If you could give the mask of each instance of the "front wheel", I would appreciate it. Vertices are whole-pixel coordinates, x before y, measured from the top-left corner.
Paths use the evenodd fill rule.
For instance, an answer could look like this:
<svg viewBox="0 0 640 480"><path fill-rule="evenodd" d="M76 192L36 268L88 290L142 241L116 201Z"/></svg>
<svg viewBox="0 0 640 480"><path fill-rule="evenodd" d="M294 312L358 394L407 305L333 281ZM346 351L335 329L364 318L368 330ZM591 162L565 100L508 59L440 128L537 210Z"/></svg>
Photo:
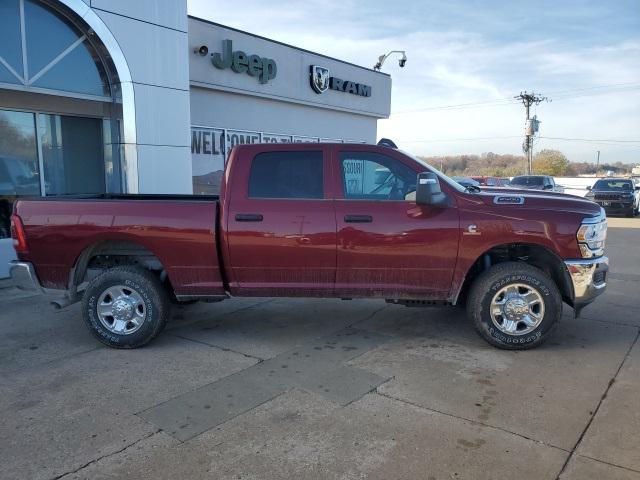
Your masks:
<svg viewBox="0 0 640 480"><path fill-rule="evenodd" d="M554 281L538 268L519 262L508 262L495 265L477 278L472 286L467 303L467 312L480 335L489 343L501 349L519 350L533 348L543 343L554 329L562 314L562 301L560 293Z"/></svg>
<svg viewBox="0 0 640 480"><path fill-rule="evenodd" d="M84 294L83 303L83 316L86 324L99 341L113 348L136 348L144 345L157 336L165 326L169 310L167 293L157 277L149 271L138 267L125 266L108 269L90 282Z"/></svg>

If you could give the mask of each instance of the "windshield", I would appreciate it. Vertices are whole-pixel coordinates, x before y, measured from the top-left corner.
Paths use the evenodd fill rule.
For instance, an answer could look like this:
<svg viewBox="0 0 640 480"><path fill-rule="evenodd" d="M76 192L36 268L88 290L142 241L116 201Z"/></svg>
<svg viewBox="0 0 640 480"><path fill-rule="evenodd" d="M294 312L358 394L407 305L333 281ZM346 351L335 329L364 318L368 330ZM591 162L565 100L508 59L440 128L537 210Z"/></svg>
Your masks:
<svg viewBox="0 0 640 480"><path fill-rule="evenodd" d="M519 177L512 178L511 185L522 186L543 186L543 177L527 176L523 176Z"/></svg>
<svg viewBox="0 0 640 480"><path fill-rule="evenodd" d="M427 163L419 158L412 155L404 151L400 150L400 151L424 167L428 170L434 173L445 182L449 185L456 190L460 192L465 192L467 191L465 187Z"/></svg>
<svg viewBox="0 0 640 480"><path fill-rule="evenodd" d="M621 180L598 180L592 189L599 190L625 191L629 191L633 190L631 181Z"/></svg>

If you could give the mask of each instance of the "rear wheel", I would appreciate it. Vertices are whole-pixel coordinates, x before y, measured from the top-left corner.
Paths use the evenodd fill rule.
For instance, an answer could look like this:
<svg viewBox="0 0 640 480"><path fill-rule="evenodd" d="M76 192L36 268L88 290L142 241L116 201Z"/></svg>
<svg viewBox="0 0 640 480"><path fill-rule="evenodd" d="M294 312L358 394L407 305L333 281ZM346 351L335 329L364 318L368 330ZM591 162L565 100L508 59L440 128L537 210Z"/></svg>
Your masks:
<svg viewBox="0 0 640 480"><path fill-rule="evenodd" d="M125 266L109 269L91 281L86 289L83 300L83 314L85 322L94 335L104 344L116 348L136 348L144 345L157 336L165 326L169 308L166 290L154 274L141 268Z"/></svg>
<svg viewBox="0 0 640 480"><path fill-rule="evenodd" d="M562 302L560 293L554 282L542 271L530 265L518 262L506 262L494 266L477 278L472 287L467 303L468 314L480 335L490 344L503 349L527 349L535 347L543 343L553 330L562 314Z"/></svg>

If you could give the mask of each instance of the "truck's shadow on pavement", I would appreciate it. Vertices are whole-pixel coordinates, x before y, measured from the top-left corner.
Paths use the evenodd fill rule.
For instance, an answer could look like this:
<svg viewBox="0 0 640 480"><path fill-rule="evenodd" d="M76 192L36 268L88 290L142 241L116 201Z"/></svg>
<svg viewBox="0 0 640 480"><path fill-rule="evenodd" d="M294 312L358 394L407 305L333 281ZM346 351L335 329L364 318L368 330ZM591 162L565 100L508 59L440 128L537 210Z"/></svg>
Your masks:
<svg viewBox="0 0 640 480"><path fill-rule="evenodd" d="M263 299L247 304L246 300L233 299L217 304L205 304L183 305L175 307L166 331L169 335L232 350L262 358L267 358L312 339L325 336L333 332L349 327L387 335L395 342L427 342L435 347L444 345L500 352L480 338L462 307L439 307L409 308L402 306L385 304L379 301L359 300L344 302L336 300L282 299ZM606 348L611 340L610 336L593 333L612 328L633 328L599 321L597 312L575 319L571 307L564 305L562 318L553 335L539 349L547 351L593 348Z"/></svg>

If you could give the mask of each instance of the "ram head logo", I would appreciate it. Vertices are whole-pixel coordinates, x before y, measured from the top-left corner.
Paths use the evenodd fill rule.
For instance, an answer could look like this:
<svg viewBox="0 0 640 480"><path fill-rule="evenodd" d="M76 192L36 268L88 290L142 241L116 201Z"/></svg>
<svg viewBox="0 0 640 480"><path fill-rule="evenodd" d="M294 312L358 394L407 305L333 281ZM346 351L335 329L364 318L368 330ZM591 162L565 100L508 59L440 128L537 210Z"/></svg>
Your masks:
<svg viewBox="0 0 640 480"><path fill-rule="evenodd" d="M320 94L324 92L329 88L329 84L330 78L328 69L320 66L312 65L310 71L310 82L312 87L316 93Z"/></svg>

